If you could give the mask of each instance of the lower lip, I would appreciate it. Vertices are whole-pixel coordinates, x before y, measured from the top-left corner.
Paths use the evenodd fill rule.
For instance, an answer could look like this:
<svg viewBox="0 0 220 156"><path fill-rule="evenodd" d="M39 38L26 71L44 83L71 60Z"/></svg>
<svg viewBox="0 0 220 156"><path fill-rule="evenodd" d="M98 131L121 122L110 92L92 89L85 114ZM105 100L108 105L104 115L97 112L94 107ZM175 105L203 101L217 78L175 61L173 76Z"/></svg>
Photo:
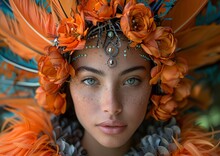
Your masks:
<svg viewBox="0 0 220 156"><path fill-rule="evenodd" d="M114 134L118 134L121 133L125 130L126 126L120 126L116 127L118 126L114 127L104 126L99 126L99 129L106 134L110 134L108 135L112 134L110 135Z"/></svg>

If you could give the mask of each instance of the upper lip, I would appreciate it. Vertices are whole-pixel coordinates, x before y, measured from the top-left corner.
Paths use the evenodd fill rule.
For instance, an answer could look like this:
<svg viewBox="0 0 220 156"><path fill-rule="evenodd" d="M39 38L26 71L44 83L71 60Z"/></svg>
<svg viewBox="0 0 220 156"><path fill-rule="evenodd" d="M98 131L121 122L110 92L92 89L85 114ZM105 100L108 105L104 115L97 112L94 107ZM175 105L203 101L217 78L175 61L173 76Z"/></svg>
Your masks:
<svg viewBox="0 0 220 156"><path fill-rule="evenodd" d="M97 126L110 127L123 127L127 126L127 124L119 120L109 120L102 122L98 124L97 125Z"/></svg>

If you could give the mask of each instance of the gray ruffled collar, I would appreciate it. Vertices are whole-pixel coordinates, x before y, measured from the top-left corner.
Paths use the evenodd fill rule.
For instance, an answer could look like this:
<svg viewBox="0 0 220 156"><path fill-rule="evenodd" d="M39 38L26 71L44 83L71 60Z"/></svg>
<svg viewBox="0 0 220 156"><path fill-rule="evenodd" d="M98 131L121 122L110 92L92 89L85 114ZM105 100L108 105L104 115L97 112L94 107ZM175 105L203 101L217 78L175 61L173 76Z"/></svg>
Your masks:
<svg viewBox="0 0 220 156"><path fill-rule="evenodd" d="M181 132L179 127L176 123L175 117L170 120L171 121L165 122L161 122L153 120L154 119L149 120L145 120L137 131L134 136L134 140L136 140L136 146L132 147L125 156L152 156L159 155L161 156L166 155L171 155L172 152L176 150L176 146L172 139L180 135ZM88 155L86 151L82 146L80 141L83 135L83 131L78 122L76 121L69 121L65 118L54 117L52 120L53 128L54 126L53 135L54 139L59 147L59 154L63 156L86 156Z"/></svg>

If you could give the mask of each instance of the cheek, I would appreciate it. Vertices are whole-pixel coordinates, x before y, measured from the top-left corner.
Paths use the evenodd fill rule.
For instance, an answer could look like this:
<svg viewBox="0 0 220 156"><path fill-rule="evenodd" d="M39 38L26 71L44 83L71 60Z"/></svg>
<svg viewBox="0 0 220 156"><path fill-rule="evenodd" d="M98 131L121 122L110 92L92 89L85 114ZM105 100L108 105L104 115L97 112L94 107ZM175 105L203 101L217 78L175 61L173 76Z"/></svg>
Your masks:
<svg viewBox="0 0 220 156"><path fill-rule="evenodd" d="M72 86L70 87L75 89L73 90L71 90L71 95L73 100L75 112L79 120L88 120L91 116L91 114L95 114L97 110L97 105L95 101L96 101L94 96L95 95L89 94L82 89L82 88L80 89L76 86Z"/></svg>
<svg viewBox="0 0 220 156"><path fill-rule="evenodd" d="M136 92L134 92L132 91L131 93L127 92L127 95L125 97L126 99L124 105L125 106L124 108L129 116L132 118L130 119L134 121L132 122L137 122L139 120L143 120L146 114L147 108L149 101L151 88L147 89L147 93L146 90L140 90L139 93L136 89Z"/></svg>
<svg viewBox="0 0 220 156"><path fill-rule="evenodd" d="M127 112L128 110L129 114L133 114L133 116L136 116L138 118L143 117L146 113L148 102L148 100L143 98L138 97L140 98L136 98L130 99L127 103Z"/></svg>

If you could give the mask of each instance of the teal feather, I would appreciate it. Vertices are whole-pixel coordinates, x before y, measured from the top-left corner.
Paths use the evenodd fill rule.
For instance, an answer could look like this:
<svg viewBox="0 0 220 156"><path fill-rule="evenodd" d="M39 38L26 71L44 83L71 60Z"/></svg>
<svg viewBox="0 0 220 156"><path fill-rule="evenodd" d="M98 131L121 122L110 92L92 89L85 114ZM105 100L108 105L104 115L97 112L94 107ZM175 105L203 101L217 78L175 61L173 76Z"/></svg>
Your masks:
<svg viewBox="0 0 220 156"><path fill-rule="evenodd" d="M35 91L36 89L39 85L38 78L26 78L22 80L17 81L17 77L18 75L12 71L9 71L7 72L11 72L11 77L9 78L4 75L4 72L1 76L0 74L0 93L3 93L8 95L9 96L20 91L28 93L29 96L34 97ZM0 49L0 65L2 69L8 70L6 64L2 64L5 62L13 65L21 70L25 70L31 72L36 73L38 72L37 68L37 64L35 60L33 59L27 61L15 54L9 49L5 47Z"/></svg>
<svg viewBox="0 0 220 156"><path fill-rule="evenodd" d="M13 12L12 11L8 0L1 0L0 3L0 10L2 10L4 14L5 14L11 17L11 18L14 17Z"/></svg>
<svg viewBox="0 0 220 156"><path fill-rule="evenodd" d="M35 60L33 59L32 59L28 61L25 60L20 57L14 53L8 48L1 48L0 51L0 58L6 62L13 65L18 68L31 72L36 73L38 73L37 64Z"/></svg>
<svg viewBox="0 0 220 156"><path fill-rule="evenodd" d="M12 10L10 6L9 0L1 0L0 3L0 10L2 10L5 14L11 16L9 17L14 17ZM48 3L47 0L35 0L35 2L36 4L45 8L46 8L48 13L51 13L51 8L50 8Z"/></svg>
<svg viewBox="0 0 220 156"><path fill-rule="evenodd" d="M16 75L13 72L13 77L11 79L7 80L4 75L0 75L0 93L3 93L7 95L8 96L9 96L15 93L22 91L22 92L26 92L29 98L30 97L34 97L36 88L40 86L39 85L38 79L34 79L23 81L17 81L15 82Z"/></svg>
<svg viewBox="0 0 220 156"><path fill-rule="evenodd" d="M170 2L164 2L165 6L164 7L166 11L162 13L159 15L158 16L159 18L163 17L168 14L168 12L172 9L175 4L176 0L170 0Z"/></svg>
<svg viewBox="0 0 220 156"><path fill-rule="evenodd" d="M219 24L220 22L220 0L217 1L219 2L215 5L213 4L211 0L209 0L205 14L200 13L197 17L196 20L196 25L208 25L212 23L216 23Z"/></svg>
<svg viewBox="0 0 220 156"><path fill-rule="evenodd" d="M46 9L48 13L51 13L51 8L50 8L48 3L47 0L35 0L36 4L40 6L41 6Z"/></svg>
<svg viewBox="0 0 220 156"><path fill-rule="evenodd" d="M202 75L202 77L198 80L201 81L205 81L211 86L209 87L214 87L219 84L220 84L220 62L219 62L215 63L215 64L203 67L196 70L195 71L196 74Z"/></svg>
<svg viewBox="0 0 220 156"><path fill-rule="evenodd" d="M4 109L5 108L1 106L0 109L0 126L1 128L6 118L12 117L14 114L13 113L8 111Z"/></svg>
<svg viewBox="0 0 220 156"><path fill-rule="evenodd" d="M149 4L148 0L137 0L138 3L143 3L145 6L149 6Z"/></svg>
<svg viewBox="0 0 220 156"><path fill-rule="evenodd" d="M206 113L201 115L196 122L200 125L205 128L210 130L217 129L215 130L220 129L220 119L219 121L220 115L219 116L220 106L220 91L219 93L220 87L220 62L218 62L218 63L198 69L194 72L197 72L195 73L201 75L200 79L196 81L196 83L205 84L206 88L203 89L209 90L210 88L212 96L211 98L213 99L212 104L208 110L206 110ZM211 129L210 128L211 126Z"/></svg>
<svg viewBox="0 0 220 156"><path fill-rule="evenodd" d="M0 74L0 93L3 93L8 95L8 96L15 93L20 91L24 92L24 91L32 95L30 96L34 96L35 90L39 85L38 78L26 78L22 80L17 81L17 77L18 75L12 71L7 71L10 72L11 72L11 74L10 78L6 77L4 74ZM4 63L4 61L0 59L0 65L2 69L8 70L6 64L2 64Z"/></svg>

